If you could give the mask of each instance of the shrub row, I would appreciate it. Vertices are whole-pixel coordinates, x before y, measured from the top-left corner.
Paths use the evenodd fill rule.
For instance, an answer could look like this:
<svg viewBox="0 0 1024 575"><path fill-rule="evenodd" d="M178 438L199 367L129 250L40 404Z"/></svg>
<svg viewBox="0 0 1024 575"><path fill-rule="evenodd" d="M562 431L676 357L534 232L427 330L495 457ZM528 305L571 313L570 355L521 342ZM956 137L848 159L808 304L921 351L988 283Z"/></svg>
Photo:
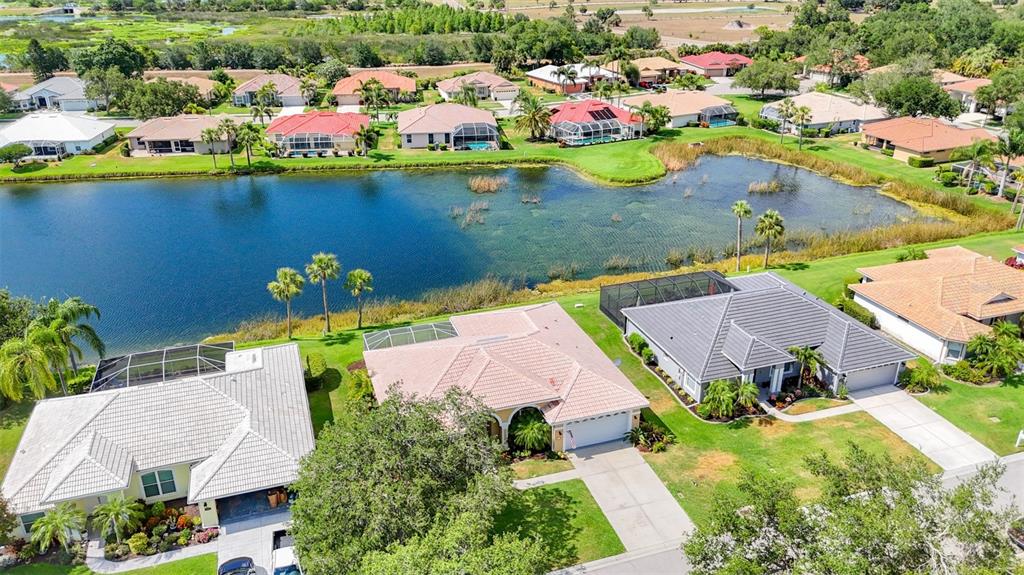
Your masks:
<svg viewBox="0 0 1024 575"><path fill-rule="evenodd" d="M865 325L873 329L878 328L878 323L876 317L869 311L865 308L848 297L841 295L833 302L833 306Z"/></svg>
<svg viewBox="0 0 1024 575"><path fill-rule="evenodd" d="M910 156L907 160L908 165L912 167L919 168L923 168L932 167L934 164L934 159L929 157Z"/></svg>

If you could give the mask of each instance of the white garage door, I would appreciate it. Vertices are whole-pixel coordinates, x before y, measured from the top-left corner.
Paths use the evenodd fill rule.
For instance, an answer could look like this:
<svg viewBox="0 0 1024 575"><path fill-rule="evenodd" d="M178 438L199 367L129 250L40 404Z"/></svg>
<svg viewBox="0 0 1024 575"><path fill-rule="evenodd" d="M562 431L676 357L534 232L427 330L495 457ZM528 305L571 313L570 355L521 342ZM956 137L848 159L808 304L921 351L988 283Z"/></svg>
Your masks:
<svg viewBox="0 0 1024 575"><path fill-rule="evenodd" d="M630 414L626 412L570 423L566 425L565 449L574 449L610 441L621 440L624 434L629 430L631 422Z"/></svg>
<svg viewBox="0 0 1024 575"><path fill-rule="evenodd" d="M886 385L892 385L896 376L896 371L899 365L890 365L849 373L846 378L846 384L848 391L856 391Z"/></svg>

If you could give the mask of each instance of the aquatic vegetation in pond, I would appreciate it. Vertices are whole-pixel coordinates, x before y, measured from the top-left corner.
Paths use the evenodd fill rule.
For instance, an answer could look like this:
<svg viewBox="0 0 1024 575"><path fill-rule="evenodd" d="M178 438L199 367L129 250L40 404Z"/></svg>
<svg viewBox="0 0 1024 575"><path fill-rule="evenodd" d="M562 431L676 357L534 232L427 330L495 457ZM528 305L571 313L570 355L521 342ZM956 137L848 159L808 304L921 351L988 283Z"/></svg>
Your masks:
<svg viewBox="0 0 1024 575"><path fill-rule="evenodd" d="M469 179L468 184L469 190L474 193L481 194L485 194L496 193L508 184L507 178L494 176L474 176Z"/></svg>
<svg viewBox="0 0 1024 575"><path fill-rule="evenodd" d="M775 179L767 181L761 181L751 182L748 186L748 193L776 193L782 190L783 186L781 182Z"/></svg>

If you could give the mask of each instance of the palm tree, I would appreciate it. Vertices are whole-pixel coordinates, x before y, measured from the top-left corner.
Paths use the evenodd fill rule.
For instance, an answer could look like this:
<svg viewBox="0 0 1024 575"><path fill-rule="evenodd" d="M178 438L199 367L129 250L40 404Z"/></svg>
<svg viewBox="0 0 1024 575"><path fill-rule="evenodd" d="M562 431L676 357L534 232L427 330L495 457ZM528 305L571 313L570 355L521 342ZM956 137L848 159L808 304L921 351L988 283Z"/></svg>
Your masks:
<svg viewBox="0 0 1024 575"><path fill-rule="evenodd" d="M220 133L226 139L231 167L233 170L235 166L233 156L233 149L238 132L238 127L232 119L228 118L224 118L219 123L217 128Z"/></svg>
<svg viewBox="0 0 1024 575"><path fill-rule="evenodd" d="M354 142L358 152L364 156L368 155L369 149L376 145L378 135L376 131L368 125L360 126L354 135Z"/></svg>
<svg viewBox="0 0 1024 575"><path fill-rule="evenodd" d="M35 399L43 399L47 392L57 389L57 383L51 370L51 364L47 349L39 340L27 336L10 338L0 346L0 394L14 401L21 401L27 388Z"/></svg>
<svg viewBox="0 0 1024 575"><path fill-rule="evenodd" d="M786 124L794 115L796 110L796 106L792 99L788 98L784 98L779 104L776 109L782 121L780 128L780 143L784 143L784 137Z"/></svg>
<svg viewBox="0 0 1024 575"><path fill-rule="evenodd" d="M251 122L245 122L239 126L236 137L236 143L242 146L246 152L247 167L251 168L251 162L252 148L262 140L262 136L258 128Z"/></svg>
<svg viewBox="0 0 1024 575"><path fill-rule="evenodd" d="M389 94L380 81L372 78L365 82L356 90L362 100L364 105L372 109L375 122L379 120L379 109L387 105L389 101Z"/></svg>
<svg viewBox="0 0 1024 575"><path fill-rule="evenodd" d="M749 409L753 408L758 402L759 398L759 391L757 385L749 380L740 381L736 389L736 403L740 406Z"/></svg>
<svg viewBox="0 0 1024 575"><path fill-rule="evenodd" d="M207 128L202 130L201 135L202 142L208 145L211 155L212 155L214 168L217 169L216 153L216 144L221 140L221 134L219 128Z"/></svg>
<svg viewBox="0 0 1024 575"><path fill-rule="evenodd" d="M742 245L743 220L751 218L753 213L751 207L747 201L740 200L733 203L731 210L737 219L736 261L736 271L739 272L741 263Z"/></svg>
<svg viewBox="0 0 1024 575"><path fill-rule="evenodd" d="M1001 328L1002 335L992 334L988 335L980 334L973 337L968 343L968 350L973 356L973 362L978 368L996 378L1006 377L1016 372L1024 359L1024 341L1017 336L1005 334L1007 328Z"/></svg>
<svg viewBox="0 0 1024 575"><path fill-rule="evenodd" d="M67 388L64 375L69 363L68 357L70 352L65 345L59 332L64 330L64 321L56 318L49 326L35 325L28 330L26 337L35 345L42 349L47 358L51 371L57 373L63 395L67 396Z"/></svg>
<svg viewBox="0 0 1024 575"><path fill-rule="evenodd" d="M261 125L265 125L264 118L268 119L272 119L272 110L270 106L259 101L254 100L250 107L251 117L260 121Z"/></svg>
<svg viewBox="0 0 1024 575"><path fill-rule="evenodd" d="M363 307L362 297L364 293L369 293L373 291L373 277L371 273L363 269L355 269L348 272L345 287L357 300L357 329L362 329Z"/></svg>
<svg viewBox="0 0 1024 575"><path fill-rule="evenodd" d="M1001 176L998 190L997 197L1003 197L1007 178L1011 168L1012 161L1024 154L1024 131L1016 130L1010 130L1009 132L1000 134L994 145L993 152L1000 159L1001 167Z"/></svg>
<svg viewBox="0 0 1024 575"><path fill-rule="evenodd" d="M463 84L453 100L458 103L475 108L479 103L479 98L475 86L468 84Z"/></svg>
<svg viewBox="0 0 1024 575"><path fill-rule="evenodd" d="M978 169L982 167L994 168L993 160L994 156L992 141L987 140L978 140L969 145L954 149L951 154L951 160L955 162L964 160L969 161L967 187L969 190L973 184L973 177Z"/></svg>
<svg viewBox="0 0 1024 575"><path fill-rule="evenodd" d="M81 340L88 346L101 358L105 356L105 345L92 326L85 321L93 317L100 320L100 313L97 307L87 303L79 297L71 297L62 301L54 299L48 301L45 308L37 319L41 323L52 324L54 320L63 320L58 332L69 353L69 360L74 371L78 373L77 359L82 359L82 351L74 340Z"/></svg>
<svg viewBox="0 0 1024 575"><path fill-rule="evenodd" d="M516 446L532 451L540 451L545 449L550 445L551 429L538 411L532 410L521 413L511 425L510 434Z"/></svg>
<svg viewBox="0 0 1024 575"><path fill-rule="evenodd" d="M823 355L817 350L809 347L792 346L787 350L800 365L800 381L809 381L813 378L813 374L817 371L818 367L824 363ZM799 382L797 387L800 388Z"/></svg>
<svg viewBox="0 0 1024 575"><path fill-rule="evenodd" d="M574 67L570 65L566 65L559 68L556 72L556 77L559 77L562 92L564 95L566 85L571 83L574 87L577 85L578 73Z"/></svg>
<svg viewBox="0 0 1024 575"><path fill-rule="evenodd" d="M755 228L755 232L766 240L764 262L764 268L767 269L771 250L772 240L780 237L785 233L784 219L777 210L769 209L758 218Z"/></svg>
<svg viewBox="0 0 1024 575"><path fill-rule="evenodd" d="M266 106L270 107L277 103L278 99L276 85L272 82L268 82L256 90L255 95L255 100Z"/></svg>
<svg viewBox="0 0 1024 575"><path fill-rule="evenodd" d="M1012 322L1006 321L997 321L992 324L992 335L996 338L1006 337L1015 338L1020 338L1021 334L1021 330L1020 326Z"/></svg>
<svg viewBox="0 0 1024 575"><path fill-rule="evenodd" d="M799 128L798 149L802 150L802 146L804 126L812 119L812 110L807 106L799 106L794 109L792 120Z"/></svg>
<svg viewBox="0 0 1024 575"><path fill-rule="evenodd" d="M705 417L729 417L733 415L737 397L736 392L736 387L734 383L726 379L714 380L709 384L703 400L698 409L700 414Z"/></svg>
<svg viewBox="0 0 1024 575"><path fill-rule="evenodd" d="M539 99L533 94L523 89L515 99L514 106L519 114L515 121L516 128L522 131L529 132L531 140L537 140L541 138L549 131L550 123L551 109L541 104Z"/></svg>
<svg viewBox="0 0 1024 575"><path fill-rule="evenodd" d="M317 78L312 75L307 75L300 80L300 91L307 104L315 100L319 90L319 83Z"/></svg>
<svg viewBox="0 0 1024 575"><path fill-rule="evenodd" d="M86 527L86 513L72 502L64 502L58 504L33 523L30 538L40 551L46 552L55 540L67 553L75 532L81 533Z"/></svg>
<svg viewBox="0 0 1024 575"><path fill-rule="evenodd" d="M270 293L275 300L285 302L286 306L287 336L290 340L292 336L292 323L291 300L301 294L305 281L303 277L295 270L289 267L282 267L277 270L276 276L276 280L268 283L267 288Z"/></svg>
<svg viewBox="0 0 1024 575"><path fill-rule="evenodd" d="M312 261L305 266L305 271L311 283L320 283L322 290L322 295L325 323L325 333L330 333L331 329L326 286L328 280L335 280L340 277L341 267L336 255L330 253L320 252L312 255Z"/></svg>
<svg viewBox="0 0 1024 575"><path fill-rule="evenodd" d="M610 100L614 93L614 89L611 82L605 80L601 80L595 84L593 92L598 99L608 101Z"/></svg>
<svg viewBox="0 0 1024 575"><path fill-rule="evenodd" d="M124 533L132 532L138 528L145 517L142 504L137 501L133 501L126 498L122 495L111 496L107 501L96 506L92 512L92 520L93 528L99 530L101 539L106 539L112 532L119 544L122 540Z"/></svg>

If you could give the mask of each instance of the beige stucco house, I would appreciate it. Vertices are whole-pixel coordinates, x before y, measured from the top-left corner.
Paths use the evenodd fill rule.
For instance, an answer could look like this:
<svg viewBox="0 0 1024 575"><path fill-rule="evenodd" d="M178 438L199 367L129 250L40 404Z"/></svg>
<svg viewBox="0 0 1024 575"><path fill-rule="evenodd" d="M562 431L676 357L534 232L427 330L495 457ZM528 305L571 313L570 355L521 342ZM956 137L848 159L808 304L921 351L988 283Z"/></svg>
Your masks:
<svg viewBox="0 0 1024 575"><path fill-rule="evenodd" d="M399 112L397 119L397 128L402 148L412 149L444 146L450 149L498 149L500 141L500 135L497 123L492 113L486 110L453 103L443 103L424 106Z"/></svg>
<svg viewBox="0 0 1024 575"><path fill-rule="evenodd" d="M186 114L172 117L162 117L149 119L126 135L133 156L176 154L208 154L213 150L219 154L226 154L232 146L226 135L220 134L217 141L210 144L203 141L203 132L207 129L216 129L225 116L195 115Z"/></svg>

